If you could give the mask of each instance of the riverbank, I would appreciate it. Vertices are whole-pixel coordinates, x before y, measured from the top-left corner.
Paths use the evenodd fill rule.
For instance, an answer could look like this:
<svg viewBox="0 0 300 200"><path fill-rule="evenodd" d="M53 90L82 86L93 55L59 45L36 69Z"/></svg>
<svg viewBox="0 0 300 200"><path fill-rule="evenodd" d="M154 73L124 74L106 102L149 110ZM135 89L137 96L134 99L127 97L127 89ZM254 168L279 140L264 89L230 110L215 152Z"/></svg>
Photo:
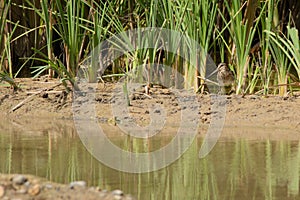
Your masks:
<svg viewBox="0 0 300 200"><path fill-rule="evenodd" d="M1 117L8 119L20 120L24 119L29 122L31 119L38 118L62 120L63 119L73 120L72 99L72 92L67 93L64 86L55 79L39 79L35 80L29 79L16 79L21 89L15 92L8 86L4 85L0 85L0 101ZM284 97L274 96L270 96L266 97L257 95L248 95L244 96L238 95L234 95L226 96L226 116L223 133L229 135L229 128L248 127L251 131L251 128L262 129L274 129L271 134L283 134L281 129L293 132L292 134L299 134L300 123L299 119L300 93L298 92L293 95ZM147 125L150 121L150 107L155 104L159 104L166 111L167 121L167 125L175 124L180 120L181 108L175 95L171 90L165 88L153 87L148 95L144 93L142 88L134 94L130 96L130 102L129 113L131 118L138 124L142 126ZM113 124L116 125L117 121L112 123L112 109L111 105L114 101L113 93L115 85L110 83L99 83L96 92L94 102L99 123ZM200 130L199 135L204 134L211 121L211 117L215 112L211 107L212 101L210 95L197 95L199 110L199 122Z"/></svg>

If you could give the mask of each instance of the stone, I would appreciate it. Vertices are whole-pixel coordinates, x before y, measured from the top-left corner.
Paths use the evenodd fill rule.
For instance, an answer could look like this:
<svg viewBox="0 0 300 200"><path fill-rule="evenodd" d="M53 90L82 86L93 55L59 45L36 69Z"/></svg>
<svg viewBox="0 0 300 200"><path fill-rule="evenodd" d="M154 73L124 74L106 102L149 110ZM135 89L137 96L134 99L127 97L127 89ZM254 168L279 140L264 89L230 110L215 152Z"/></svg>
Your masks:
<svg viewBox="0 0 300 200"><path fill-rule="evenodd" d="M117 190L113 190L112 193L113 195L118 196L122 196L124 194L122 190L116 189Z"/></svg>
<svg viewBox="0 0 300 200"><path fill-rule="evenodd" d="M16 192L18 194L26 194L27 192L27 188L23 187L19 188Z"/></svg>
<svg viewBox="0 0 300 200"><path fill-rule="evenodd" d="M114 200L121 200L122 198L122 196L114 195Z"/></svg>
<svg viewBox="0 0 300 200"><path fill-rule="evenodd" d="M0 186L0 198L2 198L4 196L5 192L5 188L2 186Z"/></svg>
<svg viewBox="0 0 300 200"><path fill-rule="evenodd" d="M125 198L125 200L133 200L134 199L131 195L127 195Z"/></svg>
<svg viewBox="0 0 300 200"><path fill-rule="evenodd" d="M39 194L41 190L40 185L37 184L33 186L28 189L28 194L33 195L31 196L35 196Z"/></svg>
<svg viewBox="0 0 300 200"><path fill-rule="evenodd" d="M28 180L25 176L21 175L17 175L13 177L12 180L13 184L22 185L28 181Z"/></svg>
<svg viewBox="0 0 300 200"><path fill-rule="evenodd" d="M74 189L76 187L86 187L86 185L87 185L85 181L73 181L75 182L71 182L69 186L70 186L71 189Z"/></svg>
<svg viewBox="0 0 300 200"><path fill-rule="evenodd" d="M43 186L45 187L43 188L49 189L53 189L53 186L51 184L47 184Z"/></svg>

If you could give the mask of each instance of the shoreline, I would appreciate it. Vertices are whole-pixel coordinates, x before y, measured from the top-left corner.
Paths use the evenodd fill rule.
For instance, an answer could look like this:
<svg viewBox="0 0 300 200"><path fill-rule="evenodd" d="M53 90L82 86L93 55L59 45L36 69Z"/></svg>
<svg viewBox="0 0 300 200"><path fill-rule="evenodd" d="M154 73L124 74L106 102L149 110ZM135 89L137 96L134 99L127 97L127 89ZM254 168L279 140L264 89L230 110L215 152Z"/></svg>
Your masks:
<svg viewBox="0 0 300 200"><path fill-rule="evenodd" d="M22 90L13 93L9 87L0 85L0 109L3 113L2 117L3 119L20 121L25 120L25 124L30 123L31 119L48 120L62 120L73 121L72 94L66 95L64 92L65 88L55 79L41 81L41 80L36 81L32 79L21 79L18 80L21 85ZM300 123L298 114L300 106L300 93L298 96L284 97L273 96L265 97L257 95L248 95L244 96L238 95L230 95L226 96L226 111L224 127L227 129L233 128L258 127L275 130L280 129L290 131L299 129ZM181 109L176 98L168 89L155 89L152 94L152 99L140 95L135 97L131 102L132 106L128 107L129 112L129 116L136 123L141 126L149 124L150 120L149 107L155 104L159 103L166 113L167 119L166 125L174 125L179 123L181 113ZM112 115L112 109L110 101L114 101L112 94L114 85L109 83L104 86L99 84L94 101L98 120L101 124L111 123ZM208 127L211 122L212 118L216 113L211 107L211 99L209 95L203 95L197 94L199 108L197 112L199 117L199 128L204 129ZM58 85L47 94L39 91L45 91L56 85ZM12 112L10 111L14 108L21 103L23 104ZM32 92L40 92L33 96Z"/></svg>
<svg viewBox="0 0 300 200"><path fill-rule="evenodd" d="M300 136L300 123L298 110L300 106L300 95L288 97L249 95L244 96L238 95L228 95L226 98L226 112L223 132L221 136L229 136L234 137L238 135L253 137L254 134L259 138L266 134L277 137L280 135L284 138L284 136L290 135L294 138ZM0 107L1 111L0 118L12 121L16 120L22 126L33 123L32 119L38 118L40 120L49 121L54 120L66 122L70 122L70 126L74 126L73 119L72 98L71 94L64 96L64 87L58 84L58 80L54 79L43 81L35 81L31 79L21 79L22 90L13 93L9 87L0 86ZM155 104L159 103L166 112L167 116L166 126L172 126L178 123L180 119L181 109L173 94L167 89L153 89L152 98L148 98L142 95L136 96L129 108L130 118L140 126L144 126L150 123L149 107ZM98 122L104 125L111 124L112 114L112 109L109 102L113 100L112 93L114 84L108 83L104 86L100 83L96 93L96 97L93 102L95 103ZM199 131L198 135L203 136L210 124L215 111L211 111L211 99L209 95L203 95L197 94L199 109ZM8 112L17 105L24 101L22 105L12 112ZM55 89L49 90L48 94L38 91L44 91L56 85ZM32 92L39 92L39 94L32 96ZM110 127L116 129L116 123ZM27 102L25 100L31 97ZM264 134L264 132L271 132Z"/></svg>

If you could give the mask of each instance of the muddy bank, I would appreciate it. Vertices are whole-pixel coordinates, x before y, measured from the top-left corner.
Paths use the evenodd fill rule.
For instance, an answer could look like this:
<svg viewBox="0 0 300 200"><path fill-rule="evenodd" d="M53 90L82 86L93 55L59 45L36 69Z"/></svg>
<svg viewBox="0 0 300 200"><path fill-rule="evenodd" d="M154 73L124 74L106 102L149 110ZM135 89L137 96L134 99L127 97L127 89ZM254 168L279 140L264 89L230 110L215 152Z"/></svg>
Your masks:
<svg viewBox="0 0 300 200"><path fill-rule="evenodd" d="M6 117L13 118L19 118L23 117L25 118L29 116L34 117L59 118L70 118L72 115L70 108L71 106L71 95L66 93L65 87L59 82L55 79L16 79L17 84L19 85L19 89L17 91L13 91L12 88L3 83L0 86L0 107L2 112L1 115Z"/></svg>
<svg viewBox="0 0 300 200"><path fill-rule="evenodd" d="M247 95L243 97L239 95L234 95L226 96L226 119L222 136L231 135L230 129L236 129L240 128L252 130L252 134L258 132L260 137L264 137L260 134L266 130L271 130L270 133L276 135L299 134L300 123L299 118L300 94L296 93L292 96L285 97L271 96L266 97L255 95ZM56 79L40 79L36 80L28 79L18 79L17 81L21 89L14 93L8 85L0 85L0 102L1 116L7 119L26 121L23 125L30 123L34 118L43 119L54 119L59 120L64 119L73 120L72 99L72 92L66 93L64 86L60 84ZM137 89L130 97L129 114L133 121L141 126L147 125L150 121L150 110L151 106L159 104L166 114L166 126L172 127L180 121L181 113L181 108L175 95L170 89L153 86L150 90L149 95L146 95L143 88ZM113 128L117 128L118 120L113 118L112 109L111 104L115 102L113 97L115 85L108 83L103 84L99 82L94 101L99 123L110 125ZM212 116L215 112L211 107L212 97L209 95L197 95L197 99L199 107L199 135L204 134L210 123ZM247 132L241 130L241 134L247 136ZM269 131L265 131L267 136Z"/></svg>

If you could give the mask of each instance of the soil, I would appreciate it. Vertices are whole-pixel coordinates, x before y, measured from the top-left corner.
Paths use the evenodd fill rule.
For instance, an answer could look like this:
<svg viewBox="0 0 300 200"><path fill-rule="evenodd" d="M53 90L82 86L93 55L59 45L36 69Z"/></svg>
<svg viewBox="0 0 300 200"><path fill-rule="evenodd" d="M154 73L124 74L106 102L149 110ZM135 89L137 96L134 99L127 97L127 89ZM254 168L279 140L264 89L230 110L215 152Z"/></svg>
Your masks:
<svg viewBox="0 0 300 200"><path fill-rule="evenodd" d="M225 122L221 137L225 139L240 137L256 140L263 139L272 139L279 140L284 139L299 140L300 136L300 122L299 117L300 93L297 92L284 97L274 96L246 95L244 96L234 94L225 96L226 114ZM11 119L22 119L38 117L39 118L72 119L73 115L72 102L73 96L72 92L67 92L66 88L55 79L43 78L37 79L17 79L20 89L15 91L8 85L4 83L0 83L0 118ZM167 118L166 125L170 129L178 123L178 119L183 108L179 104L178 100L173 90L154 85L147 94L144 86L137 88L129 96L130 105L129 107L130 119L141 126L147 125L150 121L150 108L154 105L160 104L165 111ZM99 83L97 87L95 99L92 100L96 106L97 116L100 123L111 128L117 128L116 124L120 123L118 118L112 117L112 109L110 105L116 101L115 95L115 89L117 84L107 83ZM99 198L99 189L95 188L82 188L75 190L66 185L59 185L53 182L53 188L60 187L59 191L54 189L45 189L47 181L36 177L29 176L32 184L39 184L41 193L37 197L44 193L43 199L53 199L51 195L61 195L53 197L62 199L66 198L75 199L81 199L79 194L85 194L85 199L91 199ZM208 94L202 95L200 94L195 97L199 107L198 113L199 117L199 137L203 137L208 129L215 111L213 111L211 107L213 96ZM0 198L1 196L1 186L5 188L5 195L10 198L13 197L25 199L37 199L28 193L22 194L12 186L11 179L12 175L0 175ZM113 193L107 193L107 195L101 199L114 199ZM172 131L166 131L166 134L172 134ZM88 198L86 194L92 195Z"/></svg>
<svg viewBox="0 0 300 200"><path fill-rule="evenodd" d="M7 199L5 200L15 199L30 200L37 199L35 200L44 199L69 199L80 200L84 199L99 200L97 199L106 200L119 199L130 200L134 200L130 195L126 195L120 190L116 190L109 192L96 187L86 187L84 181L73 182L68 185L59 184L57 183L49 182L45 179L30 175L9 174L11 175L0 174L0 199Z"/></svg>

